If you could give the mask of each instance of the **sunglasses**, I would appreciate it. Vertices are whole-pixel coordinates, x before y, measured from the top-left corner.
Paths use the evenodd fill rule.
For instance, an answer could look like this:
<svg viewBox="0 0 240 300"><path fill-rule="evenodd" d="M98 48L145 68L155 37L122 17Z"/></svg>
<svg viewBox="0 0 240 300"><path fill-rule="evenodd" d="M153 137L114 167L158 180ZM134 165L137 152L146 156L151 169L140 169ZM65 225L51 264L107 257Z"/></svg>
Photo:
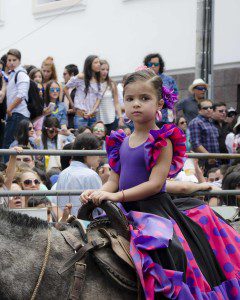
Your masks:
<svg viewBox="0 0 240 300"><path fill-rule="evenodd" d="M150 62L146 65L149 67L155 66L156 67L160 65L159 61L158 63L154 63Z"/></svg>
<svg viewBox="0 0 240 300"><path fill-rule="evenodd" d="M179 123L180 125L187 124L187 122L185 121L183 121Z"/></svg>
<svg viewBox="0 0 240 300"><path fill-rule="evenodd" d="M50 91L51 93L56 92L60 92L60 88L52 88L51 86Z"/></svg>
<svg viewBox="0 0 240 300"><path fill-rule="evenodd" d="M222 113L226 113L228 111L224 110L218 110L218 112Z"/></svg>
<svg viewBox="0 0 240 300"><path fill-rule="evenodd" d="M96 127L94 128L93 129L94 132L100 131L101 132L105 132L105 129L103 128Z"/></svg>
<svg viewBox="0 0 240 300"><path fill-rule="evenodd" d="M213 106L204 106L206 107L202 107L200 108L204 110L213 109Z"/></svg>
<svg viewBox="0 0 240 300"><path fill-rule="evenodd" d="M28 131L30 131L34 129L33 127L28 127Z"/></svg>
<svg viewBox="0 0 240 300"><path fill-rule="evenodd" d="M206 91L207 90L206 87L197 86L193 89L201 91Z"/></svg>
<svg viewBox="0 0 240 300"><path fill-rule="evenodd" d="M33 179L28 179L26 180L25 180L22 182L26 185L31 185L35 184L36 185L40 185L40 181L37 179L31 180Z"/></svg>
<svg viewBox="0 0 240 300"><path fill-rule="evenodd" d="M45 127L45 128L50 134L57 133L60 131L58 128L51 128Z"/></svg>
<svg viewBox="0 0 240 300"><path fill-rule="evenodd" d="M23 162L28 163L32 160L31 159L26 157L22 158L17 157L16 160L19 161Z"/></svg>

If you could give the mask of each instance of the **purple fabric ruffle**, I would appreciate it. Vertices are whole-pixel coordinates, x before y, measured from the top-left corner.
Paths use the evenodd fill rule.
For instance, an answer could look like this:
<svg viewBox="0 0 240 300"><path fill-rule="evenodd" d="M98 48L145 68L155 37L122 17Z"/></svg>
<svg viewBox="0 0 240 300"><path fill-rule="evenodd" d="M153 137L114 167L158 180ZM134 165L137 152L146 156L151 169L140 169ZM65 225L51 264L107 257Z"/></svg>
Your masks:
<svg viewBox="0 0 240 300"><path fill-rule="evenodd" d="M120 174L121 167L120 162L120 158L119 151L123 141L126 137L126 135L122 129L119 129L119 130L111 132L111 135L106 137L106 150L108 155L108 159L110 167L118 174Z"/></svg>
<svg viewBox="0 0 240 300"><path fill-rule="evenodd" d="M172 143L173 149L173 155L169 173L167 176L171 178L177 175L177 173L181 171L183 167L184 163L186 159L185 152L186 154L186 138L182 131L174 124L165 124L161 129L157 130L151 130L147 141L145 145L145 156L146 166L149 171L154 167L161 152L161 149L167 145L166 139L170 139Z"/></svg>

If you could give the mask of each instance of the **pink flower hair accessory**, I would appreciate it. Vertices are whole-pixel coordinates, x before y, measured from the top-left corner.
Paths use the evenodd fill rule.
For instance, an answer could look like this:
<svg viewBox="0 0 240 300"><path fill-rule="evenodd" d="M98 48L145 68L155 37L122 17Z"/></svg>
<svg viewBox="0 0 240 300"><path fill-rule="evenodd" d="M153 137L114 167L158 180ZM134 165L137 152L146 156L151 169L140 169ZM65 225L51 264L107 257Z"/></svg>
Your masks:
<svg viewBox="0 0 240 300"><path fill-rule="evenodd" d="M178 96L177 95L172 88L171 90L166 87L167 86L162 86L162 97L167 108L172 109L173 109L174 105L178 100Z"/></svg>

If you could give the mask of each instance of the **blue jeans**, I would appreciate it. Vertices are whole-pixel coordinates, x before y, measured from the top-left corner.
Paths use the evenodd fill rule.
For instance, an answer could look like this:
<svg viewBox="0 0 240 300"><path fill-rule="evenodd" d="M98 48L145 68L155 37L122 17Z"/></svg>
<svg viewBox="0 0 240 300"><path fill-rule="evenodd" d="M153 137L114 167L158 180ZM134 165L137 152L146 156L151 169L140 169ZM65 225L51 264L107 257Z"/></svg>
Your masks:
<svg viewBox="0 0 240 300"><path fill-rule="evenodd" d="M7 118L6 124L4 137L3 146L4 149L9 149L10 144L14 141L15 137L16 131L21 120L26 119L28 120L28 118L23 115L19 113L12 113L12 116ZM7 162L8 160L8 156L4 156L4 161Z"/></svg>
<svg viewBox="0 0 240 300"><path fill-rule="evenodd" d="M87 119L84 118L76 115L74 117L74 129L78 129L81 126L87 126L92 127L92 126L96 121L96 117L91 118Z"/></svg>

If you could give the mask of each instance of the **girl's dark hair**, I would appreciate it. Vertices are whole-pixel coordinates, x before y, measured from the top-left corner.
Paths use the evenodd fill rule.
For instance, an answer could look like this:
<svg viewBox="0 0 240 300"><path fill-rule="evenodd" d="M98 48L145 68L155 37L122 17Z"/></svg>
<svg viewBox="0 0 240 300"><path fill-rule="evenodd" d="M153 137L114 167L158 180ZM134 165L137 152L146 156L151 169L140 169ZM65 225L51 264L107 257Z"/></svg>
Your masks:
<svg viewBox="0 0 240 300"><path fill-rule="evenodd" d="M235 165L228 168L223 178L222 183L222 189L225 190L234 190L240 186L240 164L236 165ZM233 195L229 195L231 196L224 196L224 200L223 198L224 203L231 206L232 205L237 205L237 201L235 196Z"/></svg>
<svg viewBox="0 0 240 300"><path fill-rule="evenodd" d="M3 65L3 70L4 72L6 67L7 61L7 54L4 54L1 58L1 62Z"/></svg>
<svg viewBox="0 0 240 300"><path fill-rule="evenodd" d="M17 139L18 145L25 146L26 146L27 148L29 141L30 143L28 134L29 132L29 125L32 124L30 120L24 119L19 122L15 136L16 141Z"/></svg>
<svg viewBox="0 0 240 300"><path fill-rule="evenodd" d="M113 94L113 87L117 85L115 83L109 76L109 72L108 74L105 81L107 82L107 86L110 87L110 88ZM100 60L100 64L101 66L105 64L108 65L109 69L110 68L109 63L105 60Z"/></svg>
<svg viewBox="0 0 240 300"><path fill-rule="evenodd" d="M34 80L35 74L39 72L41 73L43 79L43 77L42 70L37 68L33 68L29 73L29 76L31 80Z"/></svg>
<svg viewBox="0 0 240 300"><path fill-rule="evenodd" d="M71 77L72 76L76 76L79 72L78 67L74 64L70 64L66 66L65 67L65 68Z"/></svg>
<svg viewBox="0 0 240 300"><path fill-rule="evenodd" d="M50 190L52 186L52 184L49 177L46 172L45 170L40 169L36 167L34 167L33 170L34 171L37 173L42 183L46 186L48 190Z"/></svg>
<svg viewBox="0 0 240 300"><path fill-rule="evenodd" d="M127 85L134 83L138 81L147 82L151 84L155 91L157 96L157 99L160 100L162 99L162 81L160 77L154 73L154 71L150 69L146 69L144 70L137 71L133 73L132 73L127 77L125 82L124 84L123 95L125 94L125 90Z"/></svg>
<svg viewBox="0 0 240 300"><path fill-rule="evenodd" d="M88 133L82 133L77 136L73 144L72 150L95 150L99 149L100 145L100 141L92 134ZM74 155L73 160L77 161L84 162L84 156L75 156Z"/></svg>
<svg viewBox="0 0 240 300"><path fill-rule="evenodd" d="M43 204L47 206L47 205L51 205L51 203L49 199L45 196L31 196L30 198L29 196L28 203L28 207L35 207L39 205Z"/></svg>
<svg viewBox="0 0 240 300"><path fill-rule="evenodd" d="M37 66L31 65L25 65L23 66L27 72L28 76L32 70L37 68L35 67Z"/></svg>
<svg viewBox="0 0 240 300"><path fill-rule="evenodd" d="M50 102L50 88L53 83L56 83L59 87L60 89L60 86L58 82L54 80L51 80L47 83L44 95L45 101L46 106L48 106Z"/></svg>
<svg viewBox="0 0 240 300"><path fill-rule="evenodd" d="M72 156L68 155L70 156L60 156L61 169L63 170L70 166L70 161L71 163ZM72 150L73 143L67 143L69 144L65 144L63 148L63 150Z"/></svg>
<svg viewBox="0 0 240 300"><path fill-rule="evenodd" d="M48 140L47 129L45 128L53 128L51 127L59 128L60 130L60 125L59 120L55 117L46 117L43 123L42 132L42 141L44 148L44 149L48 149L47 146L47 138ZM57 142L58 136L57 134L54 138L54 142L57 149Z"/></svg>
<svg viewBox="0 0 240 300"><path fill-rule="evenodd" d="M150 59L157 58L159 59L160 66L159 73L162 74L164 70L165 65L163 60L160 54L156 53L151 53L153 54L148 54L144 59L143 64L144 62L144 65L148 67L148 63L152 60Z"/></svg>
<svg viewBox="0 0 240 300"><path fill-rule="evenodd" d="M77 136L79 134L84 133L85 130L88 129L92 132L92 128L88 126L79 126L77 130L75 132L75 136Z"/></svg>
<svg viewBox="0 0 240 300"><path fill-rule="evenodd" d="M95 55L89 55L86 59L84 63L84 67L83 72L84 74L85 90L84 90L86 95L88 94L90 83L90 81L94 76L97 81L98 85L98 87L99 91L100 89L100 72L93 72L92 68L92 64L95 59L99 57Z"/></svg>

